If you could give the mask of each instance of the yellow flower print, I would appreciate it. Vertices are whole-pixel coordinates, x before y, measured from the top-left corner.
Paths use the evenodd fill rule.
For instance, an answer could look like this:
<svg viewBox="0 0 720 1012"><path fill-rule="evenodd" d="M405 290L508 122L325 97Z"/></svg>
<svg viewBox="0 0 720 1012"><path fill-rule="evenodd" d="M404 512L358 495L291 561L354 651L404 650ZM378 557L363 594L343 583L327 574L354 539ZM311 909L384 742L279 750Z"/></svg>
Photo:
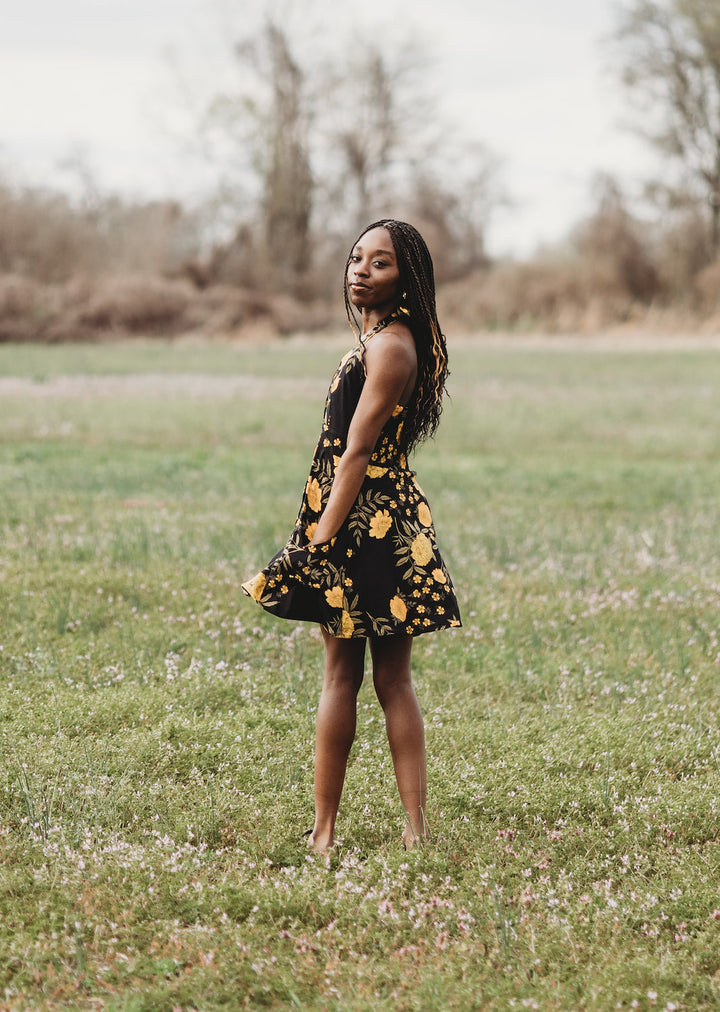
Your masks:
<svg viewBox="0 0 720 1012"><path fill-rule="evenodd" d="M327 602L331 607L338 608L342 608L344 598L342 586L336 586L325 591L325 597Z"/></svg>
<svg viewBox="0 0 720 1012"><path fill-rule="evenodd" d="M407 615L407 608L405 602L397 595L390 600L390 610L393 616L400 621L404 621Z"/></svg>
<svg viewBox="0 0 720 1012"><path fill-rule="evenodd" d="M344 610L342 613L342 637L347 638L351 637L355 627L354 621L348 612Z"/></svg>
<svg viewBox="0 0 720 1012"><path fill-rule="evenodd" d="M333 457L333 461L334 467L337 467L340 462L341 458L342 457L334 454Z"/></svg>
<svg viewBox="0 0 720 1012"><path fill-rule="evenodd" d="M366 475L372 479L382 477L386 474L388 469L386 468L373 465L368 465L366 471Z"/></svg>
<svg viewBox="0 0 720 1012"><path fill-rule="evenodd" d="M424 566L433 558L433 551L431 543L425 534L421 533L415 539L411 547L411 553L414 560L418 565Z"/></svg>
<svg viewBox="0 0 720 1012"><path fill-rule="evenodd" d="M432 575L435 581L441 584L446 584L447 580L445 575L442 569L438 568L433 571Z"/></svg>
<svg viewBox="0 0 720 1012"><path fill-rule="evenodd" d="M432 518L430 510L428 506L425 502L420 502L418 509L418 517L422 525L429 528L432 524Z"/></svg>
<svg viewBox="0 0 720 1012"><path fill-rule="evenodd" d="M316 531L318 525L317 522L313 522L306 527L305 533L308 541L311 541Z"/></svg>
<svg viewBox="0 0 720 1012"><path fill-rule="evenodd" d="M384 538L388 531L392 523L392 518L387 510L376 511L374 516L370 519L370 525L369 536L378 539Z"/></svg>
<svg viewBox="0 0 720 1012"><path fill-rule="evenodd" d="M314 512L320 513L322 505L322 492L318 481L314 478L310 478L307 483L306 490L307 499L309 508Z"/></svg>
<svg viewBox="0 0 720 1012"><path fill-rule="evenodd" d="M254 578L244 584L243 587L255 601L259 601L261 597L266 584L266 576L263 572L257 574Z"/></svg>

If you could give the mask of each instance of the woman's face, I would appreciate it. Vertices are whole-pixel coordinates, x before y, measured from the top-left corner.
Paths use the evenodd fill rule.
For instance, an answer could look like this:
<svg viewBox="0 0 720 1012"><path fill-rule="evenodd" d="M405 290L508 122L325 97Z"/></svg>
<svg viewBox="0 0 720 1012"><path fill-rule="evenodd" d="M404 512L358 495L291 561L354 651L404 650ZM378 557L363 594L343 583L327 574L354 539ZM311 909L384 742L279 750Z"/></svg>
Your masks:
<svg viewBox="0 0 720 1012"><path fill-rule="evenodd" d="M346 280L350 302L356 309L379 312L382 316L396 308L400 297L400 278L397 259L390 234L386 228L378 227L363 234L352 250L348 264Z"/></svg>

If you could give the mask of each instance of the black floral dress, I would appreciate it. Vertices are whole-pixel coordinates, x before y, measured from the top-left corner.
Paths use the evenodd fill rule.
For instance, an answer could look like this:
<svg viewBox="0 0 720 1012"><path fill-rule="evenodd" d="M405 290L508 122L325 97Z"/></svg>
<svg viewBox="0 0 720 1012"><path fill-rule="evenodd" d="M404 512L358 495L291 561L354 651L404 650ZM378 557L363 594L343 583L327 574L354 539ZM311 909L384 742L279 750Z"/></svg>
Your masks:
<svg viewBox="0 0 720 1012"><path fill-rule="evenodd" d="M404 634L415 635L462 624L450 576L438 550L430 508L400 445L405 411L399 404L382 430L368 465L363 485L347 517L334 538L317 546L309 545L330 493L336 467L345 449L348 429L365 381L364 350L361 344L346 355L334 374L326 401L322 428L296 523L288 542L258 575L243 584L243 590L264 608L279 617L318 622L333 636L343 638Z"/></svg>

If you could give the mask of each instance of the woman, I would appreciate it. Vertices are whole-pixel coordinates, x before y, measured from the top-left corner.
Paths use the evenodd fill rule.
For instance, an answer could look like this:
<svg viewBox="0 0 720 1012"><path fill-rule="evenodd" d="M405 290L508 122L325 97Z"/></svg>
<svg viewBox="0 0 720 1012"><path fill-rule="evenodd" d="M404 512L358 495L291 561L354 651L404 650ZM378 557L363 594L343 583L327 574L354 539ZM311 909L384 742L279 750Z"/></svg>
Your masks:
<svg viewBox="0 0 720 1012"><path fill-rule="evenodd" d="M330 384L320 436L296 524L287 545L243 589L268 611L282 617L321 623L325 649L324 681L317 715L315 770L315 823L308 842L319 853L333 847L335 822L356 727L356 699L363 679L365 650L369 641L375 689L382 708L399 792L407 818L402 841L408 849L427 836L425 743L423 720L411 680L410 659L414 635L462 624L451 581L437 547L429 505L407 464L407 453L437 428L447 374L447 351L436 315L433 264L424 240L409 223L384 219L369 226L359 237L347 259L344 288L347 317L358 333L358 343L342 360ZM362 314L359 328L352 307Z"/></svg>

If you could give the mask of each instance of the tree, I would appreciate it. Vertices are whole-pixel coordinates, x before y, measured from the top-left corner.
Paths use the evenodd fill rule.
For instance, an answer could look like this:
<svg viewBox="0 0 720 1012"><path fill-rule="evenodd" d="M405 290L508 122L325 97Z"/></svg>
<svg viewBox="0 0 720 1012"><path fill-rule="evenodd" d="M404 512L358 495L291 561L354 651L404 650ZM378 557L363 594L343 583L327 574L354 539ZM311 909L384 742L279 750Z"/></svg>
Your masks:
<svg viewBox="0 0 720 1012"><path fill-rule="evenodd" d="M641 132L664 154L681 168L681 184L667 188L671 200L677 202L683 187L704 204L710 222L709 233L712 255L720 254L720 5L717 0L635 0L626 12L614 39L621 57L622 80L646 116Z"/></svg>
<svg viewBox="0 0 720 1012"><path fill-rule="evenodd" d="M609 175L602 174L595 179L596 209L592 215L575 228L572 239L580 259L590 265L596 279L612 289L626 294L634 301L650 303L660 292L660 282L657 270L648 253L652 246L644 227L628 211L623 194L617 181Z"/></svg>
<svg viewBox="0 0 720 1012"><path fill-rule="evenodd" d="M287 37L276 24L268 23L266 31L272 98L265 126L262 206L266 248L269 259L269 267L274 271L276 282L290 286L304 273L309 247L310 218L312 207L312 180L308 138L309 116L304 100L304 74L291 54Z"/></svg>
<svg viewBox="0 0 720 1012"><path fill-rule="evenodd" d="M438 115L427 78L428 56L406 41L401 48L384 39L354 37L349 51L295 29L296 20L270 12L259 30L256 26L233 50L232 74L223 91L216 93L206 106L202 134L206 150L225 179L215 221L223 211L227 227L222 238L218 227L214 254L205 273L208 283L217 277L275 291L292 291L301 296L326 295L335 289L337 262L344 255L349 237L376 217L406 217L429 229L439 277L453 277L485 261L484 235L490 208L496 200L495 161L484 146L463 140L463 125L454 128Z"/></svg>
<svg viewBox="0 0 720 1012"><path fill-rule="evenodd" d="M328 95L319 118L319 131L324 144L328 194L336 209L345 208L348 220L341 223L344 230L358 230L374 218L385 214L395 195L399 179L407 180L412 161L432 148L432 141L428 136L427 125L436 122L430 96L419 93L418 71L421 65L420 57L411 45L386 52L375 39L367 38L358 45L356 54L324 70L324 88ZM424 117L420 118L418 109L423 109Z"/></svg>
<svg viewBox="0 0 720 1012"><path fill-rule="evenodd" d="M260 238L257 254L260 269L253 280L272 290L296 288L307 265L313 184L310 162L309 134L311 117L305 75L292 53L286 32L274 21L268 19L259 37L236 44L235 53L239 74L238 91L218 95L210 104L204 120L204 135L211 143L219 140L222 152L230 150L233 163L232 176L255 189L250 195L241 188L245 214L238 227L238 234L248 235L248 225L256 225ZM256 215L260 220L247 221Z"/></svg>
<svg viewBox="0 0 720 1012"><path fill-rule="evenodd" d="M332 99L326 103L324 131L330 160L329 168L337 181L334 190L335 216L344 207L343 233L346 241L348 228L356 232L370 221L383 216L407 217L418 226L432 247L438 279L447 281L487 262L484 240L491 209L502 199L496 181L498 162L484 144L470 142L440 117L427 78L428 56L412 45L386 50L376 39L368 38L359 47L359 53L334 71Z"/></svg>

